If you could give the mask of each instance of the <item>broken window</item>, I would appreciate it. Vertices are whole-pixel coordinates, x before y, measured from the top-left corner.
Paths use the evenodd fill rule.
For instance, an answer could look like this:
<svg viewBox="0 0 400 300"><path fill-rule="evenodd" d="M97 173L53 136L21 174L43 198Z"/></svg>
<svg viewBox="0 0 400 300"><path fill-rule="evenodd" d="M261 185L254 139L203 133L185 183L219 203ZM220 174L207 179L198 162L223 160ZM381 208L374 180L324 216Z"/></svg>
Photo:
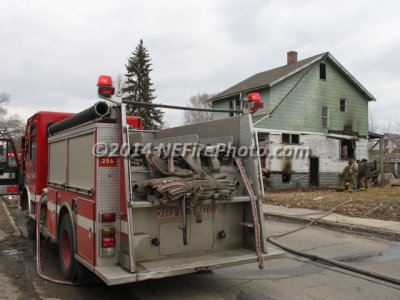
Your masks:
<svg viewBox="0 0 400 300"><path fill-rule="evenodd" d="M282 136L282 144L299 144L300 139L299 136L301 135L297 134L289 134L283 133Z"/></svg>
<svg viewBox="0 0 400 300"><path fill-rule="evenodd" d="M340 112L346 112L346 102L347 102L345 98L341 98L340 101Z"/></svg>
<svg viewBox="0 0 400 300"><path fill-rule="evenodd" d="M352 140L341 140L340 144L340 148L341 154L340 152L341 160L345 160L354 159L355 157L355 142Z"/></svg>
<svg viewBox="0 0 400 300"><path fill-rule="evenodd" d="M326 64L322 63L320 65L320 79L326 80Z"/></svg>
<svg viewBox="0 0 400 300"><path fill-rule="evenodd" d="M329 108L325 106L323 106L322 109L322 126L324 127L328 127L329 125Z"/></svg>
<svg viewBox="0 0 400 300"><path fill-rule="evenodd" d="M299 135L297 134L292 134L291 137L291 144L299 144Z"/></svg>

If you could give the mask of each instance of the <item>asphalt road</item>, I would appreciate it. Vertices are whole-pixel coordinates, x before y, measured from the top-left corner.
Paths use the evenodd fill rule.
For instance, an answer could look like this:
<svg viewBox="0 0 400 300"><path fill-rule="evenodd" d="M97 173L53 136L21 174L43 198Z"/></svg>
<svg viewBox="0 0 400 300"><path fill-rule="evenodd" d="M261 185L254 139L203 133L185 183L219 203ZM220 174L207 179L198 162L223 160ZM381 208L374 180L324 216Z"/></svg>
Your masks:
<svg viewBox="0 0 400 300"><path fill-rule="evenodd" d="M265 262L265 270L259 270L256 263L223 269L207 273L194 274L119 286L109 287L100 282L75 287L55 285L39 278L35 272L34 241L21 238L17 238L0 242L0 299L104 299L247 299L251 300L266 299L400 299L400 286L384 282L315 262L289 254L285 257ZM317 254L388 275L400 277L400 243L367 236L363 236L314 227L307 229L279 239L294 248ZM44 273L59 278L57 248L42 240L42 264ZM298 224L268 220L266 224L269 234L281 233L302 226ZM17 219L17 224L22 218Z"/></svg>

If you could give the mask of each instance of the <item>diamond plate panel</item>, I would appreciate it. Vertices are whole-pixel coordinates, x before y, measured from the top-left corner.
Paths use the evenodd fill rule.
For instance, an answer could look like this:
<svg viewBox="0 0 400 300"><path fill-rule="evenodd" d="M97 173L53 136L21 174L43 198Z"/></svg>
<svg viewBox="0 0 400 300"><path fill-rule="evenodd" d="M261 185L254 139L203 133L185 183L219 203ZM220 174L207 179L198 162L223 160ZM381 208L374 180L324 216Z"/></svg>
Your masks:
<svg viewBox="0 0 400 300"><path fill-rule="evenodd" d="M121 178L120 169L122 161L121 159L117 159L117 166L101 167L98 166L98 159L96 159L95 167L96 173L96 185L95 189L96 201L96 222L95 222L97 237L100 237L100 230L102 225L98 220L100 212L117 212L117 220L115 221L116 237L115 257L103 257L99 256L100 250L100 238L97 239L96 254L96 263L97 267L109 266L114 265L118 262L120 250L120 221L119 217L120 205L120 194ZM120 144L121 136L120 126L113 124L102 124L97 129L97 142L105 143L108 145L115 143Z"/></svg>

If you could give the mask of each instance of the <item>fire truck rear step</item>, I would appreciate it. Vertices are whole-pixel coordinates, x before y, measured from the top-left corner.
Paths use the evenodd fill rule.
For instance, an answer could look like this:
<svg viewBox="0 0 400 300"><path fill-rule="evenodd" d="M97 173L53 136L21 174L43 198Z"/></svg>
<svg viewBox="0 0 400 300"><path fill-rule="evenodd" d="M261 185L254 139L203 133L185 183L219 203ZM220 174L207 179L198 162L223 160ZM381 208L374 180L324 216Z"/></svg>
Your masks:
<svg viewBox="0 0 400 300"><path fill-rule="evenodd" d="M160 260L145 262L140 262L137 266L137 273L130 273L125 269L119 266L105 267L97 267L93 270L107 285L114 285L167 277L187 274L203 270L209 270L236 265L256 262L258 258L255 252L248 249L236 249L234 250L221 251L216 253L201 255L197 255L175 258L171 258ZM270 249L268 254L263 254L264 261L283 257L285 253L279 250Z"/></svg>

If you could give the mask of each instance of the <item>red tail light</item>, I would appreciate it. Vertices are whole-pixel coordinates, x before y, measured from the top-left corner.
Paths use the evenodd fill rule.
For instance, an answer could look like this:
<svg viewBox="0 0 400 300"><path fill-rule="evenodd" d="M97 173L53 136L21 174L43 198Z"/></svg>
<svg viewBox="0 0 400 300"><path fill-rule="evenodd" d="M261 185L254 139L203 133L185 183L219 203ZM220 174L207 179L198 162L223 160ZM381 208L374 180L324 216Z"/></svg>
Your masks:
<svg viewBox="0 0 400 300"><path fill-rule="evenodd" d="M102 223L103 222L114 222L116 219L116 213L101 213L100 218Z"/></svg>
<svg viewBox="0 0 400 300"><path fill-rule="evenodd" d="M8 194L9 193L17 193L18 191L18 186L7 186L6 190Z"/></svg>
<svg viewBox="0 0 400 300"><path fill-rule="evenodd" d="M102 240L102 247L104 248L115 247L115 237L103 237Z"/></svg>
<svg viewBox="0 0 400 300"><path fill-rule="evenodd" d="M115 234L115 228L113 227L102 227L100 230L101 234L101 238L100 241L101 245L100 252L100 256L107 257L114 256L115 254L116 239Z"/></svg>

